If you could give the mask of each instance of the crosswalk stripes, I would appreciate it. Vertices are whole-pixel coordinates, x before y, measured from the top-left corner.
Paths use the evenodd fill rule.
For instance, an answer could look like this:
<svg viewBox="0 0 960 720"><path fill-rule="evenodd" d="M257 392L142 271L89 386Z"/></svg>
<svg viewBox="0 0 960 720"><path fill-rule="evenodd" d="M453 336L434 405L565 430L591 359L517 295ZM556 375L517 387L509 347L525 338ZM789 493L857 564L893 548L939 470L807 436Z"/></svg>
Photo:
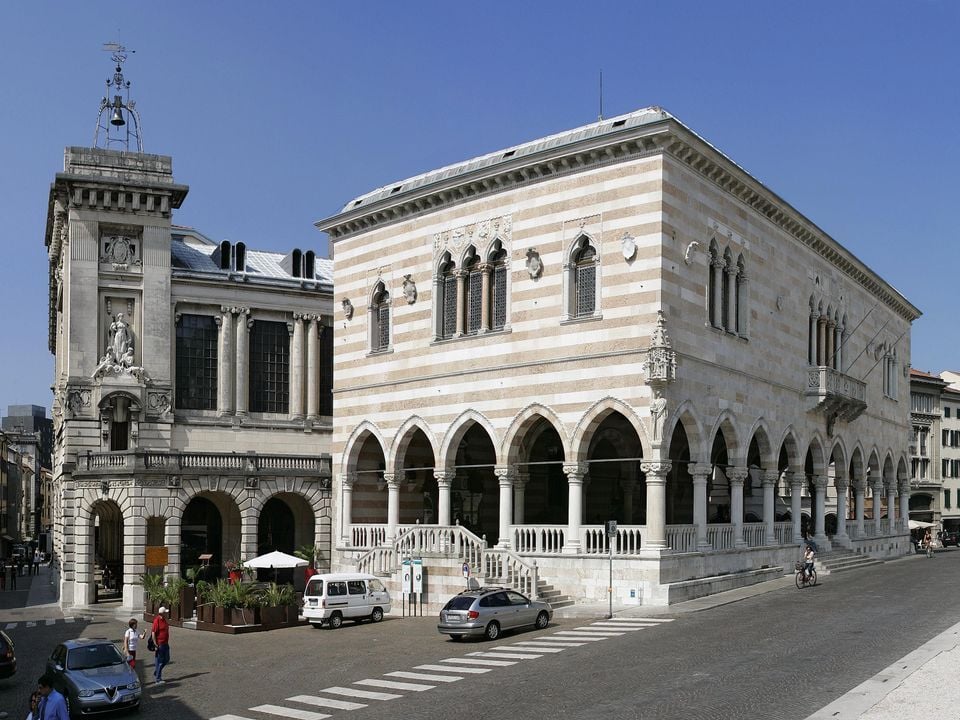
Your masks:
<svg viewBox="0 0 960 720"><path fill-rule="evenodd" d="M2 629L7 630L14 630L22 626L25 628L33 628L41 625L48 626L52 626L59 623L70 624L77 622L83 622L88 620L88 618L80 617L65 617L61 619L52 618L31 620L26 620L8 621L2 625Z"/></svg>
<svg viewBox="0 0 960 720"><path fill-rule="evenodd" d="M458 681L463 679L463 677L454 675L441 675L424 673L420 673L404 671L393 671L385 674L385 677L395 677L404 679L429 681L449 683Z"/></svg>
<svg viewBox="0 0 960 720"><path fill-rule="evenodd" d="M429 690L436 686L432 685L414 683L410 683L373 679L366 679L364 680L356 681L352 684L399 690L408 690L418 692Z"/></svg>
<svg viewBox="0 0 960 720"><path fill-rule="evenodd" d="M249 708L255 712L260 712L290 718L297 720L324 720L331 717L329 714L291 708L283 706L269 704L265 704Z"/></svg>
<svg viewBox="0 0 960 720"><path fill-rule="evenodd" d="M497 660L485 659L463 658L449 658L441 661L441 662L452 663L461 663L473 665L480 665L498 667L502 667L511 666L517 664L517 661L511 660Z"/></svg>
<svg viewBox="0 0 960 720"><path fill-rule="evenodd" d="M519 653L497 652L489 651L491 652L478 652L470 653L470 656L475 657L518 660L533 659L542 657L542 654L525 653Z"/></svg>
<svg viewBox="0 0 960 720"><path fill-rule="evenodd" d="M296 702L313 706L344 710L352 710L367 707L367 704L308 695L298 695L285 699L290 702Z"/></svg>
<svg viewBox="0 0 960 720"><path fill-rule="evenodd" d="M410 671L391 671L377 678L369 678L353 682L351 687L333 686L320 691L317 695L297 695L286 698L286 702L333 710L353 710L368 707L368 703L359 701L387 700L405 697L404 692L421 692L435 688L440 684L456 683L471 674L476 675L515 665L522 661L541 658L546 654L562 653L566 649L580 647L590 642L597 642L671 622L673 618L609 618L578 627L469 653L465 656L442 659L436 663L417 665ZM300 720L324 720L332 716L325 713L280 705L262 704L248 709L253 712ZM254 720L240 715L228 714L215 717L210 720ZM75 618L64 618L63 622L73 622ZM37 622L27 622L28 627L36 626ZM44 623L49 626L56 621L48 620ZM330 698L325 695L338 696L345 699Z"/></svg>
<svg viewBox="0 0 960 720"><path fill-rule="evenodd" d="M399 694L371 691L335 686L324 689L320 692L331 694L362 699L377 700L388 700L400 698L405 696Z"/></svg>
<svg viewBox="0 0 960 720"><path fill-rule="evenodd" d="M426 670L448 672L454 672L470 674L483 674L491 671L492 668L444 666L432 664L416 665L414 669L421 670Z"/></svg>

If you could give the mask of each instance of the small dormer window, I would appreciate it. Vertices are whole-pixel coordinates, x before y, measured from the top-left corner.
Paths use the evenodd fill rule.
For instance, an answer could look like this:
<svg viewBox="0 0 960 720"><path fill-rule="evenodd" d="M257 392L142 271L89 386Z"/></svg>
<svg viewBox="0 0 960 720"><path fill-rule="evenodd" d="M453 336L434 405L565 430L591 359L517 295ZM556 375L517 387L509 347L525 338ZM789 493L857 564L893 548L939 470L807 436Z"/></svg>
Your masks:
<svg viewBox="0 0 960 720"><path fill-rule="evenodd" d="M227 240L225 240L220 243L219 252L219 265L220 269L225 270L231 269L231 243Z"/></svg>
<svg viewBox="0 0 960 720"><path fill-rule="evenodd" d="M246 248L244 243L238 242L234 248L234 269L239 272L245 272L246 268L245 257Z"/></svg>
<svg viewBox="0 0 960 720"><path fill-rule="evenodd" d="M303 277L311 280L315 279L315 253L312 251L308 251L304 254L303 269Z"/></svg>
<svg viewBox="0 0 960 720"><path fill-rule="evenodd" d="M298 278L302 276L302 252L298 249L294 249L292 255L292 269L291 273L293 277Z"/></svg>

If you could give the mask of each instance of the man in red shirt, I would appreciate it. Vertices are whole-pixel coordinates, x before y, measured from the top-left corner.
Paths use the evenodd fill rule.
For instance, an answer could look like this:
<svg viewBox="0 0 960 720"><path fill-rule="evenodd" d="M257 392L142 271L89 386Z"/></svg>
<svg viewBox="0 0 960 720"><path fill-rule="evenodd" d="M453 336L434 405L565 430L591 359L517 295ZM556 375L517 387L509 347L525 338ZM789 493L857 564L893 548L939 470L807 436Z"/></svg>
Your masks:
<svg viewBox="0 0 960 720"><path fill-rule="evenodd" d="M162 677L162 672L165 665L169 663L170 656L169 645L169 626L166 615L168 611L166 607L161 606L154 618L151 630L151 637L156 646L155 657L155 666L154 673L156 684L164 684Z"/></svg>

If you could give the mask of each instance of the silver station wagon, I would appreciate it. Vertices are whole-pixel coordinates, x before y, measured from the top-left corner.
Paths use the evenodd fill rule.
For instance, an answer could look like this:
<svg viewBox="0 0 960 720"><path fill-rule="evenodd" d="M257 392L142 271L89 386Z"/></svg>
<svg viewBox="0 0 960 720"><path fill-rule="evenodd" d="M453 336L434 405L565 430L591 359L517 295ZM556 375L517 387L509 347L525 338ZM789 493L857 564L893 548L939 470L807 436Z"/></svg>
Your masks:
<svg viewBox="0 0 960 720"><path fill-rule="evenodd" d="M438 629L440 633L449 635L452 640L459 640L465 636L483 636L490 640L498 639L502 631L525 627L546 628L552 618L553 611L549 603L541 600L533 600L514 590L500 587L485 587L483 588L463 591L449 600L441 611Z"/></svg>
<svg viewBox="0 0 960 720"><path fill-rule="evenodd" d="M54 676L54 687L64 695L71 717L78 717L123 710L138 709L141 701L141 686L138 677L111 641L104 639L77 639L58 644L46 664L46 671Z"/></svg>

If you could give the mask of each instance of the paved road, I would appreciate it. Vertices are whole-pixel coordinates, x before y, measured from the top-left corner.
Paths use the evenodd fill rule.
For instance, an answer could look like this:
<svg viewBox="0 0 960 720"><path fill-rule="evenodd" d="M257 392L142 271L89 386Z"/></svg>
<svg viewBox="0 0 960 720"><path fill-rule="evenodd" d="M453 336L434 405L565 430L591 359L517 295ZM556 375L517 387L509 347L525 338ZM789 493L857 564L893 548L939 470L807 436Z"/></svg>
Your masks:
<svg viewBox="0 0 960 720"><path fill-rule="evenodd" d="M805 718L958 621L960 604L954 593L960 579L960 552L949 551L931 560L918 556L825 578L819 587L801 591L788 587L698 612L675 611L655 616L658 623L623 617L611 628L601 619L564 619L544 631L511 634L496 642L453 643L435 633L433 618L397 619L328 631L304 627L236 637L174 629L167 686L146 685L143 717L209 720L231 716L261 720L280 717L320 720L319 715L364 720L392 715L428 719L509 717L513 719L554 717L619 719L700 718ZM16 641L22 670L12 681L0 681L0 707L16 718L26 714L24 703L46 655L59 638L95 635L119 639L125 626L115 619L27 626L22 618L8 632Z"/></svg>

